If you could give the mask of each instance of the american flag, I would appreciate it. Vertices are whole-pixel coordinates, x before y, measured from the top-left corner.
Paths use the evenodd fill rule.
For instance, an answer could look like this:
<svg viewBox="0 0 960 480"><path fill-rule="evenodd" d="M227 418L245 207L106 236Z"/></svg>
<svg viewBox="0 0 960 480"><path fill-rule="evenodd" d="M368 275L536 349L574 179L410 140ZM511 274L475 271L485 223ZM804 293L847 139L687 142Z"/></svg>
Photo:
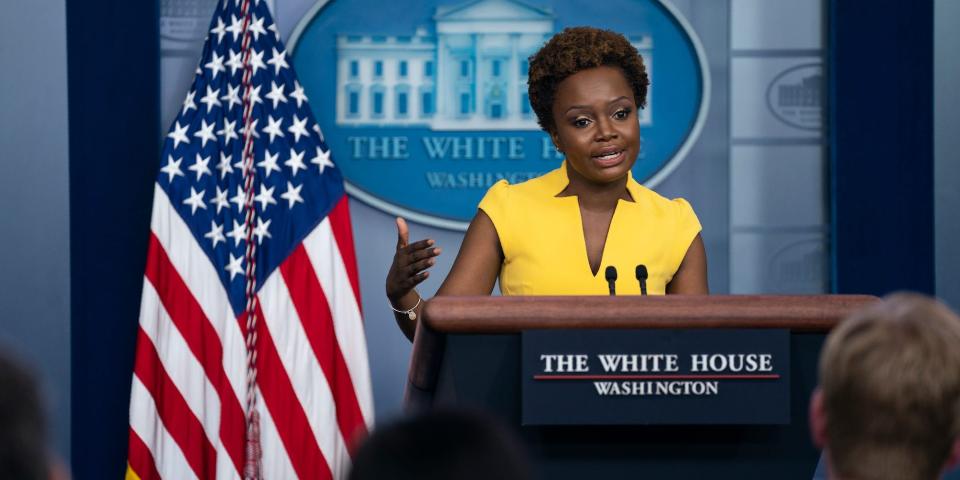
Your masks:
<svg viewBox="0 0 960 480"><path fill-rule="evenodd" d="M264 0L222 0L215 12L193 84L164 142L160 171L156 181L130 405L128 478L201 479L244 478L248 447L261 451L258 467L263 478L345 478L357 442L372 426L373 408L354 249L343 179L318 128ZM258 433L247 439L248 408L258 413Z"/></svg>

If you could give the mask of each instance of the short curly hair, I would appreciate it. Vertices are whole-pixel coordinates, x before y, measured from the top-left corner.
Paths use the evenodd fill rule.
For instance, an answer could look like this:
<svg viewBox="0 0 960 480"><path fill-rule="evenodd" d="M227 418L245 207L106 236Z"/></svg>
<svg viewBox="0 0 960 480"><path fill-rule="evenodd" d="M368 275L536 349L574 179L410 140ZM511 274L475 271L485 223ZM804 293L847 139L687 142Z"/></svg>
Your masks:
<svg viewBox="0 0 960 480"><path fill-rule="evenodd" d="M644 63L637 50L623 35L612 31L588 27L569 27L552 37L542 48L529 58L528 91L530 102L540 125L547 132L555 131L556 126L552 113L552 109L558 85L566 78L580 71L601 66L617 67L622 71L633 90L637 106L643 108L646 104L646 97L649 84L649 80Z"/></svg>

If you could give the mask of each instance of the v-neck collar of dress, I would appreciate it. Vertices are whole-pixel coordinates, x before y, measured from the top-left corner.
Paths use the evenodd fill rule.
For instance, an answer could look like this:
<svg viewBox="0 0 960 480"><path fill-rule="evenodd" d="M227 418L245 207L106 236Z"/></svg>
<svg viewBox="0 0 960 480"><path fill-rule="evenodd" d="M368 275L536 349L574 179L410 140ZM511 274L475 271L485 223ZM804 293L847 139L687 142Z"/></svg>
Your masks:
<svg viewBox="0 0 960 480"><path fill-rule="evenodd" d="M599 267L596 273L593 272L590 263L587 248L582 215L579 206L578 196L574 195L561 197L557 196L570 184L565 159L557 169L544 175L545 186L554 198L567 203L576 214L570 216L576 219L576 229L579 233L580 244L579 263L595 279L607 264L608 250L611 240L617 234L618 216L622 216L625 205L631 205L637 203L641 193L639 184L633 180L632 172L628 171L626 187L633 201L630 201L620 198L614 211L604 240Z"/></svg>

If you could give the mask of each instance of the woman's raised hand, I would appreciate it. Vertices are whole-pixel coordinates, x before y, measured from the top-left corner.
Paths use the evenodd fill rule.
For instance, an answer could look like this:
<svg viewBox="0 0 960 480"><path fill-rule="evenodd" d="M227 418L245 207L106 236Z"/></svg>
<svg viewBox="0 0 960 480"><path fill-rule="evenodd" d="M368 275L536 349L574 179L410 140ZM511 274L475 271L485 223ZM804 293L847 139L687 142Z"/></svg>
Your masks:
<svg viewBox="0 0 960 480"><path fill-rule="evenodd" d="M397 309L407 309L412 308L413 304L408 305L402 300L411 293L415 287L429 276L428 269L434 265L436 261L435 257L441 253L441 248L433 246L435 242L431 239L425 239L409 244L409 229L404 219L397 217L396 222L398 236L396 250L393 261L386 278L386 291L388 298Z"/></svg>

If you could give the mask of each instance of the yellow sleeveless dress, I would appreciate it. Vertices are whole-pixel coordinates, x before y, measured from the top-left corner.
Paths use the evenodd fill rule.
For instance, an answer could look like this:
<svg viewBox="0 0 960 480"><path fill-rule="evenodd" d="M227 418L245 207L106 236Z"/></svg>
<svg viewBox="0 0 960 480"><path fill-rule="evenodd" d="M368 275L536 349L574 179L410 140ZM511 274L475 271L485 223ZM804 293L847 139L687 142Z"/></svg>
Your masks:
<svg viewBox="0 0 960 480"><path fill-rule="evenodd" d="M619 199L608 233L599 270L595 277L591 271L587 255L577 196L555 197L569 184L565 162L559 168L537 178L513 186L502 180L489 189L478 206L493 220L504 254L499 280L502 295L608 295L608 287L604 273L607 266L614 265L618 272L616 291L618 295L639 295L640 289L634 270L639 263L645 265L648 271L647 289L650 295L662 295L679 267L689 246L701 229L697 216L687 201L681 198L669 200L636 182L630 174L626 187L634 201Z"/></svg>

